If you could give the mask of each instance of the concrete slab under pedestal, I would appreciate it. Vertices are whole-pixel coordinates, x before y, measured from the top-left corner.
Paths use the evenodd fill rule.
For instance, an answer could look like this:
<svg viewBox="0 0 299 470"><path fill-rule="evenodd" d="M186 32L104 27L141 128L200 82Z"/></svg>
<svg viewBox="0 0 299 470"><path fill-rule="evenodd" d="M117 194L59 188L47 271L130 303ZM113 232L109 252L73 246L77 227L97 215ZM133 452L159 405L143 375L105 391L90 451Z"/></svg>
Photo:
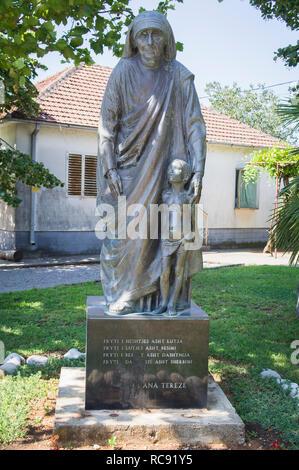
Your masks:
<svg viewBox="0 0 299 470"><path fill-rule="evenodd" d="M217 383L209 377L208 394L208 404L207 409L171 409L85 410L85 368L62 368L55 417L54 434L59 435L61 444L66 443L74 443L88 445L96 444L107 445L110 438L115 437L118 445L137 443L148 445L155 443L195 444L218 444L222 443L229 445L243 443L245 439L245 429L244 424Z"/></svg>

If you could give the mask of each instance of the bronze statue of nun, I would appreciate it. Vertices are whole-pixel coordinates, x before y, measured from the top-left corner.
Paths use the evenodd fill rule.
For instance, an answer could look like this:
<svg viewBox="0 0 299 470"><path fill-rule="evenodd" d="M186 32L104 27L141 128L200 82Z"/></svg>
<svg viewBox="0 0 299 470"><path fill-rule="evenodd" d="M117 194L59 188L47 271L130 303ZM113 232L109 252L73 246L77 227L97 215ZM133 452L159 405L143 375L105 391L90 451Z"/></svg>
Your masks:
<svg viewBox="0 0 299 470"><path fill-rule="evenodd" d="M206 135L205 126L194 84L194 75L176 59L176 47L173 33L170 24L163 15L155 11L145 11L137 16L132 22L128 31L123 56L112 72L106 89L100 113L97 180L98 190L97 204L109 204L117 209L119 196L125 196L127 207L136 204L143 205L148 218L151 204L161 204L162 191L167 187L167 169L171 161L179 158L188 162L191 169L191 179L189 184L194 194L193 203L197 203L200 197L206 154ZM109 314L121 315L139 312L149 313L155 310L159 302L159 280L161 271L160 239L142 238L104 238L101 251L101 280ZM202 255L200 250L190 251L185 274L185 282L180 300L182 309L190 306L191 276L202 269ZM125 223L129 224L130 216Z"/></svg>

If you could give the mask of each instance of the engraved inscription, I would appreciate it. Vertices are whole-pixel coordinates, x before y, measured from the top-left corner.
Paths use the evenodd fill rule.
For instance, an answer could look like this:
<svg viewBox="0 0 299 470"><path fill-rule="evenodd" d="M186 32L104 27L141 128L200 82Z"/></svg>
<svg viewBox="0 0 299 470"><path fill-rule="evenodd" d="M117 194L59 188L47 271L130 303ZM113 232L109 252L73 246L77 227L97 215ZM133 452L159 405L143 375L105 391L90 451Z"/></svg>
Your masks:
<svg viewBox="0 0 299 470"><path fill-rule="evenodd" d="M156 338L152 339L144 338L127 338L123 339L117 338L104 338L101 361L103 366L116 365L132 365L133 363L134 357L139 357L144 360L145 365L192 365L192 359L190 353L186 351L180 351L183 347L183 340L180 338ZM153 384L152 388L155 388ZM167 388L166 384L164 388ZM179 346L180 350L177 349Z"/></svg>
<svg viewBox="0 0 299 470"><path fill-rule="evenodd" d="M187 387L186 383L184 382L177 383L169 382L163 382L159 384L160 383L154 382L147 382L149 383L144 383L143 388L146 389L160 389L158 388L165 389L186 389Z"/></svg>

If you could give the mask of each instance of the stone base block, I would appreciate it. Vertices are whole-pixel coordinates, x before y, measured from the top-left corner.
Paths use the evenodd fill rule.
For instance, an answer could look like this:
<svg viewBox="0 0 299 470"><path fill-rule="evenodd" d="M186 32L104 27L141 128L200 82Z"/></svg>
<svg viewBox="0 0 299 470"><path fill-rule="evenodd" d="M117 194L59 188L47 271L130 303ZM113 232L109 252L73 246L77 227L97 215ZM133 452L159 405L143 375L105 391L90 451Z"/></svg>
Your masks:
<svg viewBox="0 0 299 470"><path fill-rule="evenodd" d="M232 406L219 386L210 377L208 387L208 404L206 409L168 409L92 410L85 410L85 368L62 368L55 417L54 434L59 435L61 444L69 442L84 445L90 445L94 444L107 445L110 438L115 437L118 445L140 443L147 445L156 443L195 444L221 444L232 445L244 442L245 436L244 424Z"/></svg>
<svg viewBox="0 0 299 470"><path fill-rule="evenodd" d="M86 402L85 406L86 410L121 409L205 408L207 403L209 316L192 301L188 314L171 317L138 313L119 316L113 316L105 314L106 306L104 297L90 296L87 301Z"/></svg>

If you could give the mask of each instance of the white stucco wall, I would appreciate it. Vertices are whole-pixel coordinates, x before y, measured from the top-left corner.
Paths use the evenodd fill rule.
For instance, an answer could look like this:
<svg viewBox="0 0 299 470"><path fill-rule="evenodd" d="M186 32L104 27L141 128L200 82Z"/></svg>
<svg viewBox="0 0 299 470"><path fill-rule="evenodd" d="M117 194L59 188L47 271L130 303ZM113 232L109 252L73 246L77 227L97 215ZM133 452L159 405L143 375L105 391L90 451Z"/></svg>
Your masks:
<svg viewBox="0 0 299 470"><path fill-rule="evenodd" d="M4 123L0 123L0 137L13 147L16 143L16 131L17 127L16 123L12 122L2 122Z"/></svg>
<svg viewBox="0 0 299 470"><path fill-rule="evenodd" d="M14 231L15 227L15 209L9 206L0 199L0 230ZM2 123L0 126L0 137L7 142L10 146L14 147L16 143L16 123Z"/></svg>
<svg viewBox="0 0 299 470"><path fill-rule="evenodd" d="M258 183L258 209L235 209L235 169L243 166L245 161L249 161L251 149L223 145L209 144L208 149L201 202L209 218L209 229L234 229L265 228L269 226L268 220L275 196L275 185L265 174ZM37 194L37 231L93 231L97 220L95 216L95 198L90 197L68 196L66 186L62 188L56 188L52 190L39 190ZM54 126L53 127L41 125L37 138L37 160L43 162L47 168L59 178L62 182L66 183L68 153L75 153L96 155L97 149L97 131L92 131ZM17 125L16 140L17 148L25 153L30 153L30 137L35 125L21 123ZM28 230L28 213L24 210L18 219L24 218L18 225L19 230Z"/></svg>
<svg viewBox="0 0 299 470"><path fill-rule="evenodd" d="M95 226L97 220L95 216L95 198L90 197L68 196L66 184L63 188L58 187L50 190L42 189L37 192L37 212L36 231L87 231L94 230ZM61 127L53 127L41 125L40 130L37 136L37 161L43 162L47 169L64 183L67 181L67 157L68 153L74 153L96 155L97 149L97 131L78 130ZM30 152L30 136L34 129L34 125L25 125L19 124L17 132L17 148L26 153ZM23 220L24 229L28 229L26 220Z"/></svg>
<svg viewBox="0 0 299 470"><path fill-rule="evenodd" d="M275 200L275 184L266 174L262 175L258 182L258 209L235 209L235 178L236 168L242 168L245 162L250 161L250 154L253 150L249 148L239 148L231 146L209 144L208 147L201 202L205 211L208 212L209 228L265 228L269 226L268 219Z"/></svg>

